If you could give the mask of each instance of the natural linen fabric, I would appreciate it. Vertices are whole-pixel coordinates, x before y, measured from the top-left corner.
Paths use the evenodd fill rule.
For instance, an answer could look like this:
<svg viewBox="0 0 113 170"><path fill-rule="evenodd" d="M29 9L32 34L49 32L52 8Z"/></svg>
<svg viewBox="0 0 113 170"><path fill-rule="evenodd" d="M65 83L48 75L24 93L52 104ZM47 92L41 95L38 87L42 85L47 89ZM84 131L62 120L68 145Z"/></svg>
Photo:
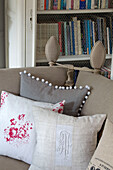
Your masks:
<svg viewBox="0 0 113 170"><path fill-rule="evenodd" d="M113 168L113 123L109 120L107 119L103 133L103 134L100 141L98 146L91 160L87 169L87 170L91 170L91 169L95 170L99 169L97 170L112 170Z"/></svg>
<svg viewBox="0 0 113 170"><path fill-rule="evenodd" d="M34 106L33 108L33 112L35 125L37 136L37 142L34 153L33 157L32 164L29 169L30 170L84 170L86 169L91 158L95 150L97 143L97 134L99 130L100 130L104 120L105 120L106 115L100 115L88 116L80 117L76 118L71 116L56 114L58 113L53 113L52 111L40 108Z"/></svg>
<svg viewBox="0 0 113 170"><path fill-rule="evenodd" d="M61 114L63 111L63 103L61 102L55 105L49 103L37 102L18 96L16 96L10 93L3 91L2 91L1 95L1 99L0 118L0 155L3 155L8 156L15 159L21 160L29 164L31 164L33 154L36 142L36 138L34 126L34 122L32 112L32 105L35 105L41 107L48 108L57 112L59 111Z"/></svg>

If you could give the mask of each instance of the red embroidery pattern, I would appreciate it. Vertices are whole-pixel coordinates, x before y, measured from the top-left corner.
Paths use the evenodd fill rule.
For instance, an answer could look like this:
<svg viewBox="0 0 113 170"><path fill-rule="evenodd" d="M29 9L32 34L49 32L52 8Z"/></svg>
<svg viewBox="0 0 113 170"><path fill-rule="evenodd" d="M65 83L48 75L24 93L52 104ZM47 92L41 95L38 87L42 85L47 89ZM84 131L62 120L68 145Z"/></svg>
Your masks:
<svg viewBox="0 0 113 170"><path fill-rule="evenodd" d="M15 144L17 145L21 143L28 143L30 136L29 131L33 129L33 124L29 122L31 121L25 121L25 114L22 114L18 116L17 120L16 121L13 117L10 121L10 125L6 127L8 128L4 129L4 139L11 144Z"/></svg>
<svg viewBox="0 0 113 170"><path fill-rule="evenodd" d="M6 97L8 97L8 93L3 91L2 90L1 97L1 104L0 109L5 102Z"/></svg>
<svg viewBox="0 0 113 170"><path fill-rule="evenodd" d="M53 111L60 113L63 113L64 106L65 100L63 100L63 101L55 105Z"/></svg>

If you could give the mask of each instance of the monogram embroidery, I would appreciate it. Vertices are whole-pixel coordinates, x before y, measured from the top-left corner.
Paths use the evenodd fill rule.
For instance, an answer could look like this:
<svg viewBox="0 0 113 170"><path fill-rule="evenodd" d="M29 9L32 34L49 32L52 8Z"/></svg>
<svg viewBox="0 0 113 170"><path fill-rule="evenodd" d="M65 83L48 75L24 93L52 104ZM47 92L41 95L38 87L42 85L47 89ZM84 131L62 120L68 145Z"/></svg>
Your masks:
<svg viewBox="0 0 113 170"><path fill-rule="evenodd" d="M72 127L70 126L59 125L57 126L56 139L56 165L61 166L71 166L72 152Z"/></svg>

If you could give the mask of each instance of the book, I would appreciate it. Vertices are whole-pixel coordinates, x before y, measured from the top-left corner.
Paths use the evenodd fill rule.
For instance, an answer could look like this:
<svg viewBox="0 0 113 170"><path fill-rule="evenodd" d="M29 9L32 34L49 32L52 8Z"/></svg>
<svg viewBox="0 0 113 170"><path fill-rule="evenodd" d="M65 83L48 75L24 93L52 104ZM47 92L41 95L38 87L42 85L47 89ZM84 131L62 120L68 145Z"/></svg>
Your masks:
<svg viewBox="0 0 113 170"><path fill-rule="evenodd" d="M81 27L80 20L77 20L77 24L78 36L78 54L81 55L82 54L81 43Z"/></svg>
<svg viewBox="0 0 113 170"><path fill-rule="evenodd" d="M64 34L65 46L65 55L67 56L68 55L67 44L67 24L68 23L64 22Z"/></svg>
<svg viewBox="0 0 113 170"><path fill-rule="evenodd" d="M108 8L113 8L113 0L108 0Z"/></svg>
<svg viewBox="0 0 113 170"><path fill-rule="evenodd" d="M95 9L95 0L91 0L91 9Z"/></svg>
<svg viewBox="0 0 113 170"><path fill-rule="evenodd" d="M65 55L65 45L64 32L64 22L61 22L61 34L62 46L62 55Z"/></svg>
<svg viewBox="0 0 113 170"><path fill-rule="evenodd" d="M69 22L67 22L67 27L66 25L67 31L67 47L68 55L70 55L70 29Z"/></svg>
<svg viewBox="0 0 113 170"><path fill-rule="evenodd" d="M62 9L61 8L61 0L58 0L58 10Z"/></svg>
<svg viewBox="0 0 113 170"><path fill-rule="evenodd" d="M87 53L85 54L89 54L89 50L88 41L88 35L87 24L87 20L84 20L85 30L85 37L86 45L86 49Z"/></svg>
<svg viewBox="0 0 113 170"><path fill-rule="evenodd" d="M74 21L71 21L72 34L72 41L73 51L73 55L75 55L75 37L74 33L75 35L74 30Z"/></svg>
<svg viewBox="0 0 113 170"><path fill-rule="evenodd" d="M66 0L63 0L63 9L66 9Z"/></svg>
<svg viewBox="0 0 113 170"><path fill-rule="evenodd" d="M88 0L88 4L87 9L91 9L91 0Z"/></svg>
<svg viewBox="0 0 113 170"><path fill-rule="evenodd" d="M107 44L108 54L110 54L110 36L109 38L110 32L109 34L110 31L108 26L107 28Z"/></svg>
<svg viewBox="0 0 113 170"><path fill-rule="evenodd" d="M91 52L91 43L90 34L91 36L90 29L90 20L87 20L87 28L88 40L88 51L89 49L88 54L92 53Z"/></svg>
<svg viewBox="0 0 113 170"><path fill-rule="evenodd" d="M58 0L53 0L53 9L56 10L58 9Z"/></svg>
<svg viewBox="0 0 113 170"><path fill-rule="evenodd" d="M46 0L46 10L50 9L49 8L49 0Z"/></svg>
<svg viewBox="0 0 113 170"><path fill-rule="evenodd" d="M74 0L71 0L71 8L73 11L74 5Z"/></svg>
<svg viewBox="0 0 113 170"><path fill-rule="evenodd" d="M44 10L46 10L46 0L44 0Z"/></svg>
<svg viewBox="0 0 113 170"><path fill-rule="evenodd" d="M77 17L73 17L74 25L74 32L75 46L75 53L77 56L79 52L78 51L78 34L77 21Z"/></svg>
<svg viewBox="0 0 113 170"><path fill-rule="evenodd" d="M69 21L70 31L70 53L72 56L73 52L73 48L72 35L72 30L71 26L72 28L71 21Z"/></svg>
<svg viewBox="0 0 113 170"><path fill-rule="evenodd" d="M60 55L62 55L62 41L61 37L62 39L61 34L61 22L58 22L58 31L59 39L60 51Z"/></svg>
<svg viewBox="0 0 113 170"><path fill-rule="evenodd" d="M80 9L86 9L86 0L80 0Z"/></svg>
<svg viewBox="0 0 113 170"><path fill-rule="evenodd" d="M61 0L61 10L63 10L64 4L64 0Z"/></svg>

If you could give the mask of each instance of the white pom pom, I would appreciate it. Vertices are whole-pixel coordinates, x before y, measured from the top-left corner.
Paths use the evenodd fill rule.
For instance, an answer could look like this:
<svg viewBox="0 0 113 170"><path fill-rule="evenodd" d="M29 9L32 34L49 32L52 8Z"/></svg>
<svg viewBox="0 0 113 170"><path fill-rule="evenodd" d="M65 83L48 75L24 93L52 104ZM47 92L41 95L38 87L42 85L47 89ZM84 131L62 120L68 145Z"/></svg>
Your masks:
<svg viewBox="0 0 113 170"><path fill-rule="evenodd" d="M43 79L40 81L45 82L45 80Z"/></svg>
<svg viewBox="0 0 113 170"><path fill-rule="evenodd" d="M26 74L26 72L28 71L24 70L24 74Z"/></svg>
<svg viewBox="0 0 113 170"><path fill-rule="evenodd" d="M80 111L83 109L79 108L79 112Z"/></svg>
<svg viewBox="0 0 113 170"><path fill-rule="evenodd" d="M66 87L62 86L62 90L66 89L64 88Z"/></svg>
<svg viewBox="0 0 113 170"><path fill-rule="evenodd" d="M81 86L78 88L82 89L84 87Z"/></svg>
<svg viewBox="0 0 113 170"><path fill-rule="evenodd" d="M58 89L58 86L56 84L55 89Z"/></svg>
<svg viewBox="0 0 113 170"><path fill-rule="evenodd" d="M59 89L62 89L61 85L60 87L59 85Z"/></svg>
<svg viewBox="0 0 113 170"><path fill-rule="evenodd" d="M85 87L89 90L90 90L90 88L87 84Z"/></svg>
<svg viewBox="0 0 113 170"><path fill-rule="evenodd" d="M39 78L37 76L36 80L39 81Z"/></svg>
<svg viewBox="0 0 113 170"><path fill-rule="evenodd" d="M23 72L19 72L20 76L22 73Z"/></svg>
<svg viewBox="0 0 113 170"><path fill-rule="evenodd" d="M32 79L35 79L34 75L33 77L32 75Z"/></svg>
<svg viewBox="0 0 113 170"><path fill-rule="evenodd" d="M87 95L90 95L91 92L89 91L88 90Z"/></svg>
<svg viewBox="0 0 113 170"><path fill-rule="evenodd" d="M78 113L77 116L80 116L82 114Z"/></svg>
<svg viewBox="0 0 113 170"><path fill-rule="evenodd" d="M82 108L83 106L81 103L80 107Z"/></svg>
<svg viewBox="0 0 113 170"><path fill-rule="evenodd" d="M85 99L88 99L88 96L85 96Z"/></svg>
<svg viewBox="0 0 113 170"><path fill-rule="evenodd" d="M29 78L31 75L29 72L28 74Z"/></svg>
<svg viewBox="0 0 113 170"><path fill-rule="evenodd" d="M70 91L72 88L72 86L70 86Z"/></svg>
<svg viewBox="0 0 113 170"><path fill-rule="evenodd" d="M66 87L66 90L69 90L69 87Z"/></svg>
<svg viewBox="0 0 113 170"><path fill-rule="evenodd" d="M85 101L81 102L84 104L85 104Z"/></svg>
<svg viewBox="0 0 113 170"><path fill-rule="evenodd" d="M75 87L74 85L74 89L77 89L76 85Z"/></svg>
<svg viewBox="0 0 113 170"><path fill-rule="evenodd" d="M46 81L45 80L45 84L48 84L50 82Z"/></svg>
<svg viewBox="0 0 113 170"><path fill-rule="evenodd" d="M52 86L52 83L49 83L49 86Z"/></svg>

